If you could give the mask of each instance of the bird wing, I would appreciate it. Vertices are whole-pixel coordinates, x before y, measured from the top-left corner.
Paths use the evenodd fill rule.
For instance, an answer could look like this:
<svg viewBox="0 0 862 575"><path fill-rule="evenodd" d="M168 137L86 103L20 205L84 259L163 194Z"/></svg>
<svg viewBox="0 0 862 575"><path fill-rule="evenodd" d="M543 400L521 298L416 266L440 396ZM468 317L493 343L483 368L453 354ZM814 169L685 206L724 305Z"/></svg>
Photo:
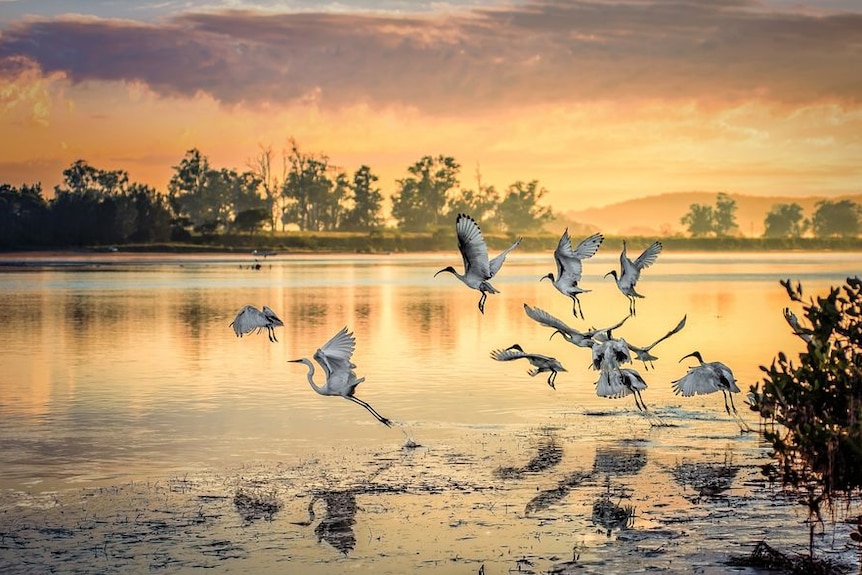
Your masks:
<svg viewBox="0 0 862 575"><path fill-rule="evenodd" d="M616 329L623 325L632 315L628 315L612 326L600 329L592 329L584 333L585 336L592 338L596 335L600 333L604 333L611 332Z"/></svg>
<svg viewBox="0 0 862 575"><path fill-rule="evenodd" d="M662 245L660 241L656 241L643 251L639 257L635 260L633 264L638 271L645 269L654 263L662 249Z"/></svg>
<svg viewBox="0 0 862 575"><path fill-rule="evenodd" d="M594 234L581 241L576 248L572 247L571 239L566 228L560 239L554 254L558 272L558 277L562 282L572 284L579 282L582 276L582 260L592 257L596 253L604 238L601 233Z"/></svg>
<svg viewBox="0 0 862 575"><path fill-rule="evenodd" d="M633 369L629 368L620 368L619 370L622 384L629 389L641 391L648 387L640 373Z"/></svg>
<svg viewBox="0 0 862 575"><path fill-rule="evenodd" d="M574 335L584 335L577 330L570 327L562 321L543 310L539 308L531 308L526 302L523 306L528 317L541 324L560 331Z"/></svg>
<svg viewBox="0 0 862 575"><path fill-rule="evenodd" d="M672 382L672 388L675 394L689 397L694 395L709 394L720 390L719 379L714 371L709 368L707 364L690 367L687 374L678 380Z"/></svg>
<svg viewBox="0 0 862 575"><path fill-rule="evenodd" d="M512 245L490 261L489 266L490 276L492 277L498 273L504 262L508 253L518 247L521 242L522 238L519 237Z"/></svg>
<svg viewBox="0 0 862 575"><path fill-rule="evenodd" d="M616 399L624 397L631 394L631 390L623 384L619 370L613 369L606 369L601 371L599 378L595 384L597 396Z"/></svg>
<svg viewBox="0 0 862 575"><path fill-rule="evenodd" d="M245 305L238 313L230 325L238 337L264 327L269 323L263 313L252 305Z"/></svg>
<svg viewBox="0 0 862 575"><path fill-rule="evenodd" d="M685 315L676 326L664 335L646 347L640 347L630 344L627 345L632 351L639 352L647 352L659 343L677 333L685 327L687 319L687 315Z"/></svg>
<svg viewBox="0 0 862 575"><path fill-rule="evenodd" d="M464 214L459 214L456 219L456 230L458 242L458 248L462 256L466 275L474 274L485 280L489 279L493 275L490 271L490 265L488 257L487 247L479 226L472 217Z"/></svg>
<svg viewBox="0 0 862 575"><path fill-rule="evenodd" d="M271 326L284 326L283 322L275 313L272 309L266 306L263 306L262 313L265 317L269 321Z"/></svg>
<svg viewBox="0 0 862 575"><path fill-rule="evenodd" d="M812 330L803 327L798 318L789 308L785 307L783 313L786 320L792 329L794 334L798 336L808 343L812 338Z"/></svg>
<svg viewBox="0 0 862 575"><path fill-rule="evenodd" d="M319 363L326 373L328 379L334 376L347 376L355 366L350 360L355 348L355 338L352 332L348 332L346 325L340 331L317 350L313 356L315 360Z"/></svg>
<svg viewBox="0 0 862 575"><path fill-rule="evenodd" d="M496 360L501 361L509 361L513 360L528 357L525 353L516 349L510 349L498 349L491 352L491 357Z"/></svg>
<svg viewBox="0 0 862 575"><path fill-rule="evenodd" d="M707 365L717 374L716 376L721 385L729 391L735 393L739 393L740 390L736 383L736 380L730 368L726 365L720 362L711 362Z"/></svg>

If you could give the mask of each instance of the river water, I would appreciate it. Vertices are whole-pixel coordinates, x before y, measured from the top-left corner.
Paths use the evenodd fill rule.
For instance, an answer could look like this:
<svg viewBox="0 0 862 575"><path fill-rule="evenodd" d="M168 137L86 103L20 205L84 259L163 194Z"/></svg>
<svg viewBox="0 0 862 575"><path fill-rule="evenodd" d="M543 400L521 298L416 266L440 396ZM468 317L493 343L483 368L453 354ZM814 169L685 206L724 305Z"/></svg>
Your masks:
<svg viewBox="0 0 862 575"><path fill-rule="evenodd" d="M138 531L133 557L99 551L99 572L131 568L181 570L215 567L280 572L288 564L309 572L484 572L613 572L623 568L607 544L626 540L629 565L683 572L682 559L701 572L726 569L719 552L729 544L740 553L770 534L791 549L807 542L804 513L791 503L774 510L776 496L757 471L770 458L757 433L741 433L739 424L725 412L721 394L681 398L670 387L696 360L679 358L695 350L732 368L743 392L733 399L751 428L759 425L743 398L780 349L792 356L803 348L781 316L789 300L778 279L801 280L806 296L822 294L862 270L862 253L665 253L641 275L637 313L614 333L639 346L648 345L686 317L686 328L654 348L655 365L633 364L649 385L642 397L664 428L637 411L632 398L597 398L589 351L570 345L524 315L524 303L545 310L579 329L612 325L627 316L628 302L605 273L619 265L617 255L607 246L584 265L583 320L572 317L571 301L539 278L555 268L550 254L512 253L493 283L501 292L488 297L484 316L477 309L479 294L438 269L461 262L457 253L377 255L277 255L255 260L251 255L7 254L0 257L0 311L7 330L0 352L0 482L5 520L0 547L8 567L26 572L46 562L87 571L79 535L51 536L37 546L21 534L38 522L74 532L55 511L103 489L104 515L116 519L126 506L147 511L160 488L178 509L220 504L205 534L236 545L210 553L177 540L164 551ZM366 378L355 393L396 424L387 429L355 403L316 394L307 383L305 366L288 361L308 356L345 325L356 334L356 373ZM285 321L272 344L263 333L237 338L228 324L245 304L270 307ZM526 361L497 362L488 353L514 344L559 359L565 367L551 390L544 374L530 378ZM283 506L269 521L251 523L234 518L233 496L244 488L272 494ZM326 536L340 525L354 541L346 552ZM820 543L845 561L853 557L852 548ZM86 532L101 542L114 528ZM237 535L254 528L254 544ZM350 521L336 522L339 507ZM309 502L317 517L308 522ZM719 543L704 545L717 532Z"/></svg>

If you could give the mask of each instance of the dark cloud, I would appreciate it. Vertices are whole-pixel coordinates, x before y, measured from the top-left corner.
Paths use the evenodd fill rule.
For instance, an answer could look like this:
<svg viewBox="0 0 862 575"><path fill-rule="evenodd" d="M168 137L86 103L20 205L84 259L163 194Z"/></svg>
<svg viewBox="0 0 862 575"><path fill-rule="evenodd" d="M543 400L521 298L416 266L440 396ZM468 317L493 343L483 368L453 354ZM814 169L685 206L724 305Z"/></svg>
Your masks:
<svg viewBox="0 0 862 575"><path fill-rule="evenodd" d="M324 107L356 103L412 105L429 112L469 112L490 107L609 98L697 99L706 103L761 98L790 103L803 103L828 99L856 104L862 100L862 15L851 13L816 15L770 10L748 1L634 0L619 3L541 1L434 16L327 13L276 14L250 11L187 13L158 24L74 17L14 22L0 35L0 74L21 68L23 61L33 61L46 73L63 72L74 82L90 80L139 80L161 94L187 96L203 92L227 104L290 101L314 96Z"/></svg>

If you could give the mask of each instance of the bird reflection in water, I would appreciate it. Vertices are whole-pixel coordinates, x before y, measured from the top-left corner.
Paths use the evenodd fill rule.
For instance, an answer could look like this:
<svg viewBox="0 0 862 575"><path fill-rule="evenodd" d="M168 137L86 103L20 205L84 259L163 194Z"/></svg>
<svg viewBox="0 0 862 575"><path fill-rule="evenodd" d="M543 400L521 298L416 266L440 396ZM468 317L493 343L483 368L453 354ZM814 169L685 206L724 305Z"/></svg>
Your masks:
<svg viewBox="0 0 862 575"><path fill-rule="evenodd" d="M739 470L739 466L733 465L732 461L726 460L722 463L714 462L707 462L679 463L672 468L671 473L677 483L684 488L691 487L696 494L695 498L706 497L715 497L719 496L730 488Z"/></svg>
<svg viewBox="0 0 862 575"><path fill-rule="evenodd" d="M602 528L606 532L606 536L610 538L614 531L627 529L633 526L635 511L634 507L630 505L622 505L618 502L612 501L612 494L610 488L610 480L608 479L606 483L607 488L600 498L595 501L592 508L592 520L594 524Z"/></svg>
<svg viewBox="0 0 862 575"><path fill-rule="evenodd" d="M647 454L645 450L637 447L623 446L598 446L596 450L593 466L594 473L617 476L626 475L635 475L641 471L646 464L647 460Z"/></svg>
<svg viewBox="0 0 862 575"><path fill-rule="evenodd" d="M315 494L308 505L308 520L304 522L293 522L297 525L310 526L315 520L316 516L314 510L315 503L319 500L323 500L326 505L326 514L315 527L314 532L319 542L324 540L330 545L345 555L354 549L356 542L356 537L353 529L357 508L354 490L345 490L343 491L326 491Z"/></svg>
<svg viewBox="0 0 862 575"><path fill-rule="evenodd" d="M562 460L563 454L563 450L557 440L556 436L547 431L546 434L541 440L538 447L538 452L531 460L521 467L500 467L494 472L497 476L503 479L517 479L528 473L540 473L548 470L558 465Z"/></svg>
<svg viewBox="0 0 862 575"><path fill-rule="evenodd" d="M590 473L582 471L575 471L563 477L555 488L541 491L526 504L524 513L527 515L542 511L559 502L568 495L571 490L578 486L586 479L590 477Z"/></svg>

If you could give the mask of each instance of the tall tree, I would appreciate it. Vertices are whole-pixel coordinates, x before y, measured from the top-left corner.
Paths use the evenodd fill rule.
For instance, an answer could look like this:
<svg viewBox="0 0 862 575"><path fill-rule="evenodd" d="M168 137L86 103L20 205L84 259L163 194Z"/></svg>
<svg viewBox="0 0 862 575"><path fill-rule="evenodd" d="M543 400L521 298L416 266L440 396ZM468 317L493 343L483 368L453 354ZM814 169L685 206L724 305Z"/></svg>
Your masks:
<svg viewBox="0 0 862 575"><path fill-rule="evenodd" d="M344 229L368 231L383 226L383 219L381 215L383 196L379 189L373 185L379 180L367 165L362 165L354 174L350 187L352 206L344 216L343 225Z"/></svg>
<svg viewBox="0 0 862 575"><path fill-rule="evenodd" d="M402 229L410 231L419 231L429 228L436 228L440 224L447 198L447 193L458 185L459 164L451 157L440 155L436 157L425 156L408 168L409 177L397 180L398 188L393 196L392 216L396 219Z"/></svg>
<svg viewBox="0 0 862 575"><path fill-rule="evenodd" d="M454 214L463 213L471 215L486 231L501 227L501 223L499 215L500 196L494 187L483 185L480 171L477 166L476 174L477 186L476 190L462 188L459 192L448 198L447 207L447 214Z"/></svg>
<svg viewBox="0 0 862 575"><path fill-rule="evenodd" d="M714 229L714 210L712 206L701 204L691 204L688 212L680 220L682 224L686 226L689 234L693 237L705 237L712 233Z"/></svg>
<svg viewBox="0 0 862 575"><path fill-rule="evenodd" d="M168 185L168 195L169 201L176 215L194 225L198 226L217 219L218 206L212 204L207 197L207 175L210 170L208 159L197 149L188 150L178 165L173 167L175 171Z"/></svg>
<svg viewBox="0 0 862 575"><path fill-rule="evenodd" d="M860 206L854 202L847 200L833 201L823 200L815 204L815 211L812 217L812 226L815 236L820 237L836 236L841 237L857 237L860 232Z"/></svg>
<svg viewBox="0 0 862 575"><path fill-rule="evenodd" d="M41 184L37 183L33 185L23 184L19 189L7 183L0 185L0 246L7 247L45 245L52 243L51 228L47 225L48 211L48 204L43 196Z"/></svg>
<svg viewBox="0 0 862 575"><path fill-rule="evenodd" d="M767 214L764 221L764 237L771 238L800 238L810 224L803 216L803 207L796 203L784 204L774 204Z"/></svg>
<svg viewBox="0 0 862 575"><path fill-rule="evenodd" d="M521 233L539 230L543 224L554 218L551 208L539 205L539 200L545 196L547 192L545 188L539 187L537 179L529 182L517 181L509 186L499 206L498 210L501 222L504 228L511 233Z"/></svg>
<svg viewBox="0 0 862 575"><path fill-rule="evenodd" d="M346 192L343 181L335 168L330 166L328 157L324 155L316 157L300 152L295 141L291 141L291 151L288 157L290 167L285 181L282 187L282 195L287 199L282 218L282 222L297 224L301 230L318 230L334 229L338 226L343 208L342 201ZM329 176L333 171L336 175L335 181Z"/></svg>
<svg viewBox="0 0 862 575"><path fill-rule="evenodd" d="M735 200L725 193L720 193L717 195L715 208L713 214L713 230L717 236L721 237L730 235L730 233L737 229L736 214L737 206Z"/></svg>
<svg viewBox="0 0 862 575"><path fill-rule="evenodd" d="M280 175L276 173L273 164L273 151L270 145L266 147L261 147L260 153L254 158L248 162L248 166L260 182L260 186L263 191L263 197L265 202L264 209L268 211L267 221L269 221L271 231L275 231L276 227L276 217L275 207L277 200L280 196L282 182L286 180L286 159L282 156L282 166Z"/></svg>

